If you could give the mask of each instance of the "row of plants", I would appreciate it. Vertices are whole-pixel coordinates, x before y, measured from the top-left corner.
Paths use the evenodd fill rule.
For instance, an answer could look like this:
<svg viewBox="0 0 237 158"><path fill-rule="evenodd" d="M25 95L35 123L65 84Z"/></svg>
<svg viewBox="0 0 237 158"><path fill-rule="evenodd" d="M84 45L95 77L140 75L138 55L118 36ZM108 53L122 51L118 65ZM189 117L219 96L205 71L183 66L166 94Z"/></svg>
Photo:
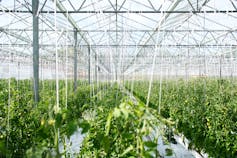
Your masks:
<svg viewBox="0 0 237 158"><path fill-rule="evenodd" d="M59 142L63 143L64 137L68 137L74 133L78 127L82 128L82 133L87 133L80 152L79 157L160 157L157 148L157 135L147 141L146 138L150 138L151 132L162 126L160 123L161 118L157 113L159 102L160 83L155 81L152 86L149 108L144 105L147 96L149 83L147 82L135 81L133 87L133 93L139 98L137 103L126 95L124 90L116 84L112 85L104 84L100 87L90 86L83 82L79 83L78 90L73 93L72 86L72 82L69 81L68 98L65 97L65 82L60 80L60 109L55 111L55 81L42 81L40 93L41 100L35 108L32 99L32 82L29 80L17 81L13 79L9 80L0 80L0 157L23 157L30 156L37 157L42 157L50 156L53 152L56 153L55 157L61 157L64 153L58 151ZM197 79L186 81L182 80L176 81L164 81L161 88L162 95L161 102L161 116L175 122L175 127L179 133L183 133L190 141L190 148L194 148L199 151L203 151L207 153L212 157L235 157L237 149L237 115L236 98L237 92L236 81L207 79ZM132 86L127 84L128 88Z"/></svg>
<svg viewBox="0 0 237 158"><path fill-rule="evenodd" d="M157 130L163 131L156 110L145 106L143 102L139 101L134 104L134 100L127 96L122 87L115 83L113 84L100 83L96 85L89 85L84 82L80 82L75 92L71 89L73 84L70 80L68 83L68 97L66 97L65 81L59 81L60 108L56 109L56 96L55 81L41 81L40 86L40 102L34 106L32 90L32 82L29 80L24 80L18 81L14 79L8 80L0 80L0 149L0 157L58 157L67 156L65 139L71 136L78 128L82 128L82 134L87 133L82 144L81 150L77 157L138 157L159 157L159 153L157 150L157 141L158 135L151 137L152 131ZM59 144L63 144L66 148L62 151L59 151Z"/></svg>
<svg viewBox="0 0 237 158"><path fill-rule="evenodd" d="M190 142L189 147L194 148L200 152L203 151L211 157L229 157L227 158L237 157L237 81L235 80L220 79L202 78L203 79L177 80L164 80L161 85L159 81L154 81L152 85L149 106L150 107L158 110L160 104L160 115L175 122L175 128L178 133L183 133ZM132 89L134 94L142 100L146 102L149 86L149 81L135 81L132 83L126 83L126 87L131 90ZM161 89L161 100L159 100L160 94L160 87Z"/></svg>
<svg viewBox="0 0 237 158"><path fill-rule="evenodd" d="M0 157L41 157L52 156L53 152L55 157L61 157L62 153L59 152L59 143L63 143L64 137L68 137L76 131L79 125L78 119L80 116L80 107L90 101L90 86L84 82L79 82L77 91L74 93L72 89L72 81L68 81L68 97L66 97L65 81L59 81L59 109L56 108L56 90L55 81L51 80L40 81L40 101L36 106L33 101L32 82L31 80L22 80L8 79L6 80L0 80ZM77 105L74 105L75 97Z"/></svg>
<svg viewBox="0 0 237 158"><path fill-rule="evenodd" d="M115 84L101 99L100 94L94 96L93 100L93 104L86 104L83 106L82 119L83 121L88 123L88 132L83 142L81 151L78 157L84 158L87 157L98 157L105 157L109 158L114 157L134 158L139 157L147 157L145 158L154 157L160 157L159 153L157 150L157 142L159 134L162 135L163 127L160 122L156 110L148 107L141 101L134 102L134 100L127 96L123 90L119 86ZM153 131L158 130L160 131L155 133L158 134L151 137Z"/></svg>

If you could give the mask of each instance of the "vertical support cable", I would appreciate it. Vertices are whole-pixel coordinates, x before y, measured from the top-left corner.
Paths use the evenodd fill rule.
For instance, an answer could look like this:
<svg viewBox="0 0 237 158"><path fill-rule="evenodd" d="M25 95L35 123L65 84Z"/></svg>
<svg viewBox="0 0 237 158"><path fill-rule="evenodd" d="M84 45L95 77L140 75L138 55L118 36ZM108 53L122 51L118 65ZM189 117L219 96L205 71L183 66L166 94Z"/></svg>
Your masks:
<svg viewBox="0 0 237 158"><path fill-rule="evenodd" d="M74 91L76 91L77 87L77 57L78 59L77 54L77 30L78 29L74 28Z"/></svg>
<svg viewBox="0 0 237 158"><path fill-rule="evenodd" d="M220 59L219 64L219 78L222 79L222 61L223 55L221 54L219 58L220 58L219 61Z"/></svg>
<svg viewBox="0 0 237 158"><path fill-rule="evenodd" d="M10 69L11 65L11 54L9 50L9 54L8 59L9 57L8 64L8 99L7 114L7 141L6 146L8 150L10 148L8 148L9 146L9 140L10 124L10 114L11 98L11 73ZM9 47L11 47L11 44L9 44Z"/></svg>
<svg viewBox="0 0 237 158"><path fill-rule="evenodd" d="M206 51L205 51L205 48L203 47L203 52L204 52L204 76L206 77L208 74L207 74L207 61L206 60L207 60L207 57L206 57ZM206 24L206 15L204 11L204 18L203 18L203 28L206 28L206 25L205 24ZM205 33L203 33L204 34L204 37L205 37ZM205 38L204 38L205 39ZM201 44L201 43L200 43Z"/></svg>
<svg viewBox="0 0 237 158"><path fill-rule="evenodd" d="M159 52L161 57L160 66L160 73L159 78L160 76L159 92L159 96L158 111L159 116L160 114L161 108L162 94L162 90L163 76L163 68L162 70L163 62L163 54L164 50L160 50L160 52ZM161 42L167 42L165 41L166 39L165 38L165 34L163 34L163 38L164 40Z"/></svg>
<svg viewBox="0 0 237 158"><path fill-rule="evenodd" d="M33 22L33 84L34 98L35 106L39 101L39 25L37 12L38 10L39 1L37 0L32 0L32 4Z"/></svg>
<svg viewBox="0 0 237 158"><path fill-rule="evenodd" d="M66 63L65 70L66 68L65 73L65 106L67 109L68 95L68 75L67 77L68 73L68 32L69 26L67 21L66 31L66 48L65 61ZM68 9L67 11L67 19L68 21Z"/></svg>
<svg viewBox="0 0 237 158"><path fill-rule="evenodd" d="M116 1L116 45L120 44L118 42L118 14L117 13L118 9L118 5L117 0ZM115 63L115 69L114 67L115 71L115 80L117 83L117 77L118 73L117 75L118 71L117 73L118 69L118 65L119 64ZM118 47L116 46L115 50L116 48L116 56L118 53Z"/></svg>
<svg viewBox="0 0 237 158"><path fill-rule="evenodd" d="M58 57L58 42L59 38L58 40L57 24L57 12L56 14L57 9L56 0L54 2L54 18L55 34L56 38L55 39L55 58L56 62L55 60L56 66L56 108L55 113L57 114L59 111L59 77L58 70L59 72ZM59 149L59 143L60 133L59 128L55 128L54 126L55 138L54 136L55 141L56 155L56 157L59 157L60 154Z"/></svg>
<svg viewBox="0 0 237 158"><path fill-rule="evenodd" d="M197 0L197 11L199 11L199 0Z"/></svg>
<svg viewBox="0 0 237 158"><path fill-rule="evenodd" d="M231 79L233 79L233 68L234 70L233 63L233 46L229 49L231 49L230 53L231 57L230 55L231 61Z"/></svg>
<svg viewBox="0 0 237 158"><path fill-rule="evenodd" d="M95 81L96 85L98 82L97 69L98 69L97 66L98 63L97 58L97 52L95 52Z"/></svg>
<svg viewBox="0 0 237 158"><path fill-rule="evenodd" d="M56 62L55 60L56 71L55 69L56 73L55 73L56 75L56 114L59 110L59 77L58 70L59 72L58 57L58 41L57 26L57 15L56 10L57 6L56 5L56 0L54 5L55 5L54 15L54 19L55 33L56 38L55 39L55 58Z"/></svg>
<svg viewBox="0 0 237 158"><path fill-rule="evenodd" d="M88 46L88 83L91 84L90 72L91 74L90 69L91 64L90 57L91 59L90 50L90 46Z"/></svg>
<svg viewBox="0 0 237 158"><path fill-rule="evenodd" d="M167 15L163 14L165 15L162 15L162 19L160 21L156 31L157 35L155 43L155 51L153 56L152 67L151 73L149 81L149 86L146 105L148 107L150 99L151 90L153 82L153 78L154 72L156 62L156 58L158 51L160 54L160 49L161 49L159 45L158 47L158 42L160 37L159 33L160 35L160 31L159 29L163 22L165 23L165 22ZM161 101L161 89L160 91L160 95L159 99L160 97L159 101ZM160 103L158 109L159 115L160 113ZM160 81L160 87L162 83ZM164 35L163 33L163 37L164 39ZM161 73L160 75L162 75Z"/></svg>

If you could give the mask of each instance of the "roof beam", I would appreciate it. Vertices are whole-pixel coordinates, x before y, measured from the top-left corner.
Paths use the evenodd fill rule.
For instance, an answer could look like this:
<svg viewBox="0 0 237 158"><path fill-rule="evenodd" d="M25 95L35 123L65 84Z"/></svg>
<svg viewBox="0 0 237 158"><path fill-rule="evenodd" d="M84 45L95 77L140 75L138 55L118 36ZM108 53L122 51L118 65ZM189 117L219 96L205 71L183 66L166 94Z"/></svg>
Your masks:
<svg viewBox="0 0 237 158"><path fill-rule="evenodd" d="M56 0L56 4L58 9L62 12L63 12L63 15L67 18L69 22L74 28L78 30L78 32L81 37L85 42L89 47L90 45L90 43L84 35L85 34L81 34L83 33L79 31L81 30L80 28L68 12L67 12L65 7L57 0ZM100 65L103 65L104 67L103 69L107 70L108 73L110 71L102 64ZM94 49L90 49L95 53L96 55L96 51Z"/></svg>
<svg viewBox="0 0 237 158"><path fill-rule="evenodd" d="M136 10L131 10L127 11L123 10L104 10L100 11L90 10L85 11L83 10L72 10L68 11L64 10L59 10L58 12L57 10L56 13L65 14L67 13L72 14L82 13L87 14L102 14L100 13L109 14L127 14L131 13L142 14L152 14L157 13L162 14L166 13L169 14L173 13L180 14L190 14L190 13L195 14L199 14L206 13L204 14L211 13L209 14L226 13L228 14L233 13L237 13L237 10L191 10L193 11L187 10L150 10L151 11L145 10L140 10L142 11ZM0 12L9 13L31 13L30 11L26 10L14 10L4 9L0 9ZM46 11L47 10L43 10L38 13L54 14L55 12L54 10L50 10Z"/></svg>
<svg viewBox="0 0 237 158"><path fill-rule="evenodd" d="M104 48L115 47L127 47L134 48L132 47L153 48L158 47L162 47L185 48L193 48L198 47L196 48L202 47L207 48L205 47L215 48L224 47L222 48L231 47L237 47L237 44L161 44L157 45L153 44L145 44L147 45L139 44L140 45L132 44L92 44L89 46L93 48L98 47ZM10 47L8 46L15 47L28 47L33 45L31 44L5 44L1 43L0 46L3 47ZM55 45L53 44L40 44L39 46L40 48L47 47L55 47ZM64 45L65 44L61 45L59 43L58 47L73 47L73 45L72 44ZM82 47L88 47L88 45L87 44L83 44L79 46Z"/></svg>
<svg viewBox="0 0 237 158"><path fill-rule="evenodd" d="M163 30L159 30L159 32L237 32L237 29L181 29L177 30L173 29L161 29ZM141 29L143 30L135 29L128 29L130 30L124 29L119 29L121 30L117 30L119 32L125 32L123 33L130 32L153 32L156 30L148 29ZM12 29L0 27L0 32L5 32L5 31L9 32L10 31L34 31L31 29ZM87 29L89 30L76 30L79 32L110 32L116 32L116 30L114 29L106 30L91 30ZM49 31L55 32L55 30L47 29L42 29L44 30L39 30L40 32L43 31L43 32L47 31L51 32ZM69 32L73 32L73 30L66 30Z"/></svg>
<svg viewBox="0 0 237 158"><path fill-rule="evenodd" d="M165 21L170 15L170 13L165 13L162 17L157 26L155 29L155 30L151 35L144 43L146 45L150 40L153 35L158 31ZM134 64L138 55L140 54L141 50L140 48L139 50L134 53L136 53L134 57L130 63L129 62L126 68L124 71L124 73L128 70L130 66ZM177 1L173 2L171 6L169 11L173 11L178 5L180 2L180 0L175 0Z"/></svg>

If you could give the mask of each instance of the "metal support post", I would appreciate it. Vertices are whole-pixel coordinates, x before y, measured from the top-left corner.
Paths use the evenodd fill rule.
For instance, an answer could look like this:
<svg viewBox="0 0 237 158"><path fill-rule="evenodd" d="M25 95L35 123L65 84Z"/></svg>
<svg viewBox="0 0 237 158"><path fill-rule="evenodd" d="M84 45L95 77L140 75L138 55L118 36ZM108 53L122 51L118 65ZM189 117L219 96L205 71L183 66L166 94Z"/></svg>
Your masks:
<svg viewBox="0 0 237 158"><path fill-rule="evenodd" d="M39 0L32 0L32 4L33 22L33 80L34 102L37 104L39 101L39 19L37 13L39 4Z"/></svg>
<svg viewBox="0 0 237 158"><path fill-rule="evenodd" d="M76 91L77 87L77 60L78 56L77 47L77 29L74 29L74 91Z"/></svg>

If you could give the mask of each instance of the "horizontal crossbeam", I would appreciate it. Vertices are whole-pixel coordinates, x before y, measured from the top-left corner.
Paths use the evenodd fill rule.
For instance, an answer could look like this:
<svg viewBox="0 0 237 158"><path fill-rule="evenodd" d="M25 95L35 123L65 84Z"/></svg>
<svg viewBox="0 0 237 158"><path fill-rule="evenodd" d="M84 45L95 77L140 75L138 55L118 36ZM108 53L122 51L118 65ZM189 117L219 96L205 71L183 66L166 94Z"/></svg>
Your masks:
<svg viewBox="0 0 237 158"><path fill-rule="evenodd" d="M183 14L188 13L186 14L193 13L191 14L209 13L228 13L226 14L233 13L237 13L237 10L189 10L175 10L171 11L165 10L166 11L154 10L144 10L140 11L136 10L125 11L121 10L104 10L100 11L92 10L84 11L80 10L66 11L58 11L57 9L56 13L62 13L67 14L65 13L73 14L78 13L95 14L99 14L101 13L106 14L104 13L113 14L126 14L130 13L143 14L151 14L158 13L162 14L167 13L176 13ZM0 12L9 13L32 13L32 11L26 10L16 10L0 9ZM44 10L46 11L41 11L38 13L43 13L52 14L56 12L53 10L47 10L49 11Z"/></svg>
<svg viewBox="0 0 237 158"><path fill-rule="evenodd" d="M158 47L173 47L178 48L185 47L190 48L194 47L211 48L226 47L230 48L233 47L237 47L237 44L204 44L185 44L161 44L163 45L158 45L157 46ZM145 47L156 48L156 45L152 44L146 45L137 45L133 44L121 45L115 45L117 44L111 45L102 45L104 44L99 45L93 44L89 46L92 47L99 47L103 48L110 47ZM5 46L10 47L8 46L21 47L30 47L33 45L31 44L7 44L1 43L0 46ZM45 47L55 47L55 44L40 44L39 46L40 48ZM74 46L70 44L68 45L62 45L58 44L58 47L72 47ZM84 45L79 45L79 47L88 47L88 45L86 45L82 44Z"/></svg>
<svg viewBox="0 0 237 158"><path fill-rule="evenodd" d="M165 29L163 30L159 30L159 32L237 32L237 29L230 30L226 29L208 29L204 30L200 29L178 29L180 30L172 29ZM145 29L140 30L138 29L127 29L129 30L124 29L122 30L77 30L77 32L93 32L97 33L104 32L153 32L157 30ZM33 31L32 29L12 29L4 28L0 28L0 32L3 31ZM45 32L49 31L49 32L51 31L55 32L55 30L49 29L39 29L40 32L46 31ZM64 30L69 32L73 32L75 31L71 29L69 30Z"/></svg>

